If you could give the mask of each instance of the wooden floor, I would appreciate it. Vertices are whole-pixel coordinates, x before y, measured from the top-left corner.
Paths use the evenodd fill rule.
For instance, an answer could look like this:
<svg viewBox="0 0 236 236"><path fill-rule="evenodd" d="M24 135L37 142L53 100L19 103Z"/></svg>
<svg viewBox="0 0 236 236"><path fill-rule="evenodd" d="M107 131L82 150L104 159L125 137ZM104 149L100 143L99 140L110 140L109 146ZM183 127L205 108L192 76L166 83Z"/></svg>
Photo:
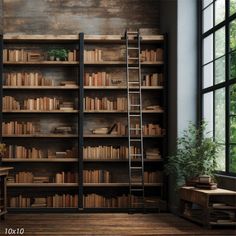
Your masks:
<svg viewBox="0 0 236 236"><path fill-rule="evenodd" d="M6 235L4 232L6 227L14 229L23 227L25 231L23 235L63 236L66 235L68 236L73 235L154 235L167 236L174 235L186 235L190 236L197 235L201 236L212 235L222 235L220 236L236 235L236 230L232 229L231 230L225 229L205 229L197 225L175 216L171 214L105 214L107 213L102 214L97 214L7 214L5 221L0 221L0 229L1 227L0 235Z"/></svg>

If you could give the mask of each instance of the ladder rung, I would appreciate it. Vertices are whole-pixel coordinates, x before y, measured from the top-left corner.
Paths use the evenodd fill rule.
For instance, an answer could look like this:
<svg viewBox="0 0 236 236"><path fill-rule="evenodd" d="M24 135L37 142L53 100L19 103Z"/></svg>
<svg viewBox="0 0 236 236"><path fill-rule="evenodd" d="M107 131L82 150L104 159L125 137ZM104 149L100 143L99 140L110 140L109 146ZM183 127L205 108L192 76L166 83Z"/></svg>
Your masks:
<svg viewBox="0 0 236 236"><path fill-rule="evenodd" d="M132 142L141 142L143 140L139 139L135 139L133 138L129 140Z"/></svg>
<svg viewBox="0 0 236 236"><path fill-rule="evenodd" d="M140 107L142 105L138 104L131 104L128 106L133 107Z"/></svg>
<svg viewBox="0 0 236 236"><path fill-rule="evenodd" d="M127 31L127 34L138 34L138 32L136 31Z"/></svg>
<svg viewBox="0 0 236 236"><path fill-rule="evenodd" d="M138 50L140 48L136 47L129 47L126 49L131 50Z"/></svg>
<svg viewBox="0 0 236 236"><path fill-rule="evenodd" d="M130 154L130 156L142 156L142 154Z"/></svg>
<svg viewBox="0 0 236 236"><path fill-rule="evenodd" d="M136 191L134 192L139 191L144 191L144 189L131 189L133 188L129 189L132 191Z"/></svg>
<svg viewBox="0 0 236 236"><path fill-rule="evenodd" d="M132 84L135 83L140 83L140 81L129 81L127 82Z"/></svg>
<svg viewBox="0 0 236 236"><path fill-rule="evenodd" d="M134 169L141 170L142 168L143 167L138 167L134 166L136 167L131 167L129 168L136 170Z"/></svg>
<svg viewBox="0 0 236 236"><path fill-rule="evenodd" d="M134 117L138 117L142 115L138 114L130 114L130 116Z"/></svg>
<svg viewBox="0 0 236 236"><path fill-rule="evenodd" d="M140 68L138 67L128 67L129 70L138 70Z"/></svg>
<svg viewBox="0 0 236 236"><path fill-rule="evenodd" d="M128 57L129 60L139 60L139 57Z"/></svg>
<svg viewBox="0 0 236 236"><path fill-rule="evenodd" d="M135 94L139 94L141 92L139 91L128 91L128 93Z"/></svg>

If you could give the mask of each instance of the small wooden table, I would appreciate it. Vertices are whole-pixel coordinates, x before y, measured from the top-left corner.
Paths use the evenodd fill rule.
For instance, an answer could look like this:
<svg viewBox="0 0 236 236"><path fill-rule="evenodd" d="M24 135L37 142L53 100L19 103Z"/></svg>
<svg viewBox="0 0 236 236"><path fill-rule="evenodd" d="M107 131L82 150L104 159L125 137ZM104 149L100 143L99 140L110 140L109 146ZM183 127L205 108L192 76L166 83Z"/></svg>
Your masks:
<svg viewBox="0 0 236 236"><path fill-rule="evenodd" d="M236 192L224 189L219 188L214 190L205 190L192 187L182 187L180 190L180 214L185 218L190 220L201 224L207 227L210 227L214 225L227 225L236 226ZM213 220L212 214L217 214L215 213L221 214L219 213L227 212L234 216L234 220Z"/></svg>
<svg viewBox="0 0 236 236"><path fill-rule="evenodd" d="M9 172L9 170L11 170L14 168L12 167L0 167L0 213L1 219L5 219L5 215L7 212L7 182L6 178Z"/></svg>

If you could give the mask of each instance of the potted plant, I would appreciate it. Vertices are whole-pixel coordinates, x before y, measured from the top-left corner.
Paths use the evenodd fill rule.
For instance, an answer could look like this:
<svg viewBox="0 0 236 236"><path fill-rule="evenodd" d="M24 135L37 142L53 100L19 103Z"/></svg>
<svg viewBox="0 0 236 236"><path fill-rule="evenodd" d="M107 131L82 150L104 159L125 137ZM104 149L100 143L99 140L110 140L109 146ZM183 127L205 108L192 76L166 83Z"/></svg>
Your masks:
<svg viewBox="0 0 236 236"><path fill-rule="evenodd" d="M47 53L50 61L54 61L55 59L56 49L52 49L47 52Z"/></svg>
<svg viewBox="0 0 236 236"><path fill-rule="evenodd" d="M1 162L3 157L6 152L6 145L4 143L0 143L0 162Z"/></svg>
<svg viewBox="0 0 236 236"><path fill-rule="evenodd" d="M66 60L68 56L68 50L64 49L57 49L55 55L57 61L62 60Z"/></svg>
<svg viewBox="0 0 236 236"><path fill-rule="evenodd" d="M187 130L183 130L183 136L177 139L177 149L175 154L169 157L166 165L165 166L165 170L168 175L174 175L176 179L176 188L180 187L185 184L199 179L199 175L201 177L214 179L214 174L217 167L217 163L216 159L219 151L219 144L213 141L213 138L207 137L208 133L206 133L206 123L202 122L199 127L190 122Z"/></svg>

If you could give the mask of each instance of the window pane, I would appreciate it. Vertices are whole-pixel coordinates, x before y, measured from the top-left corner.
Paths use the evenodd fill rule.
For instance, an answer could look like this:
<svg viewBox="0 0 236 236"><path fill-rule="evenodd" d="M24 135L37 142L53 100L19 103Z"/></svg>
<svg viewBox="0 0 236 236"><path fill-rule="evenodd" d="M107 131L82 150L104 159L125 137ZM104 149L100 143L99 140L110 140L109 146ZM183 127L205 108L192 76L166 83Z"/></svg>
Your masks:
<svg viewBox="0 0 236 236"><path fill-rule="evenodd" d="M216 25L221 22L225 19L225 0L217 0L215 3L215 25Z"/></svg>
<svg viewBox="0 0 236 236"><path fill-rule="evenodd" d="M217 155L217 170L220 171L225 171L225 145L220 145L219 151Z"/></svg>
<svg viewBox="0 0 236 236"><path fill-rule="evenodd" d="M215 58L217 58L225 54L225 27L222 27L222 28L216 31L215 36Z"/></svg>
<svg viewBox="0 0 236 236"><path fill-rule="evenodd" d="M206 8L203 12L203 32L205 32L212 28L213 26L213 5L210 5L210 6Z"/></svg>
<svg viewBox="0 0 236 236"><path fill-rule="evenodd" d="M204 88L209 87L213 85L213 63L210 63L206 65L203 68L203 86Z"/></svg>
<svg viewBox="0 0 236 236"><path fill-rule="evenodd" d="M230 0L230 15L234 14L236 11L236 0Z"/></svg>
<svg viewBox="0 0 236 236"><path fill-rule="evenodd" d="M229 24L230 30L230 51L235 50L236 48L236 20L232 20L234 21L231 21L230 26Z"/></svg>
<svg viewBox="0 0 236 236"><path fill-rule="evenodd" d="M217 84L225 81L225 56L224 56L220 58L215 61L215 84Z"/></svg>
<svg viewBox="0 0 236 236"><path fill-rule="evenodd" d="M213 0L203 0L203 5L202 3L203 7L204 8L210 4L210 2L211 4Z"/></svg>
<svg viewBox="0 0 236 236"><path fill-rule="evenodd" d="M236 115L236 84L235 84L231 86L230 87L230 115Z"/></svg>
<svg viewBox="0 0 236 236"><path fill-rule="evenodd" d="M236 143L236 116L231 116L230 119L230 142L232 143Z"/></svg>
<svg viewBox="0 0 236 236"><path fill-rule="evenodd" d="M210 35L204 39L203 44L203 63L205 64L213 60L213 34Z"/></svg>
<svg viewBox="0 0 236 236"><path fill-rule="evenodd" d="M233 173L236 173L236 145L232 145L231 147L230 145L230 152L229 167L229 171Z"/></svg>
<svg viewBox="0 0 236 236"><path fill-rule="evenodd" d="M230 79L232 79L236 78L236 52L232 53L231 53L229 57L231 58L229 58L230 62Z"/></svg>
<svg viewBox="0 0 236 236"><path fill-rule="evenodd" d="M215 91L215 140L220 143L225 143L225 88L223 88Z"/></svg>
<svg viewBox="0 0 236 236"><path fill-rule="evenodd" d="M213 92L208 93L204 94L203 101L203 118L207 123L207 127L205 136L212 137L213 125Z"/></svg>

